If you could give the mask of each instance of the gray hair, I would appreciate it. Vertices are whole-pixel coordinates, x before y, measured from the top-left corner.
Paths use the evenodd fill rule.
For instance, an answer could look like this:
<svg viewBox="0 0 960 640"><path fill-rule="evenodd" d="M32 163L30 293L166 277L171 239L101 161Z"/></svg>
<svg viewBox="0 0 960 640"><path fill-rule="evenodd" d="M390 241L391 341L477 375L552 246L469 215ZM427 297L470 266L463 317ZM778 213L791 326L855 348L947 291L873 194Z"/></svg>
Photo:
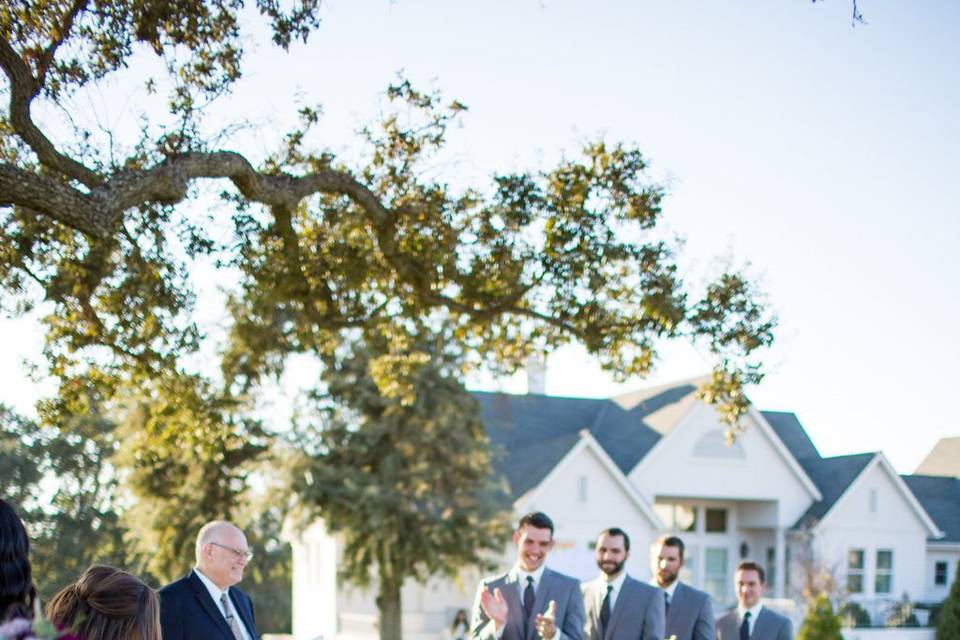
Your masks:
<svg viewBox="0 0 960 640"><path fill-rule="evenodd" d="M234 525L228 521L220 520L208 522L200 529L197 536L195 550L195 558L198 565L200 564L203 546L214 541L213 539L217 534L225 529L235 529L240 530Z"/></svg>

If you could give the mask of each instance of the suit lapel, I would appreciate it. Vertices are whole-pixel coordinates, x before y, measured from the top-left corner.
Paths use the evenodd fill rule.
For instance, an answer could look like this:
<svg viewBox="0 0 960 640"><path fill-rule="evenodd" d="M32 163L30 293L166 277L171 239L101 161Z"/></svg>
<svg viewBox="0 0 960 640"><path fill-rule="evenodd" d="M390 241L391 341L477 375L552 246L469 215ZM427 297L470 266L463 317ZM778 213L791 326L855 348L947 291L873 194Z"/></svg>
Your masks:
<svg viewBox="0 0 960 640"><path fill-rule="evenodd" d="M524 621L523 620L522 586L519 581L518 574L512 570L503 579L504 586L501 591L505 598L513 598L515 603L508 603L508 617L507 626L514 625L520 637L525 637Z"/></svg>
<svg viewBox="0 0 960 640"><path fill-rule="evenodd" d="M766 637L767 627L770 622L769 616L766 607L762 607L759 613L758 613L751 638L762 638Z"/></svg>
<svg viewBox="0 0 960 640"><path fill-rule="evenodd" d="M250 637L255 640L257 637L255 630L255 626L253 622L252 611L246 606L246 602L242 602L237 594L235 589L231 588L229 591L230 598L237 613L244 624Z"/></svg>
<svg viewBox="0 0 960 640"><path fill-rule="evenodd" d="M545 568L536 591L533 609L525 631L525 638L536 638L535 623L536 616L545 612L552 593L553 581L552 571Z"/></svg>
<svg viewBox="0 0 960 640"><path fill-rule="evenodd" d="M633 586L629 577L626 577L621 587L614 606L612 610L608 627L604 631L604 638L612 637L613 631L616 627L621 616L621 612L628 606L629 598L633 597Z"/></svg>
<svg viewBox="0 0 960 640"><path fill-rule="evenodd" d="M670 623L681 613L678 613L683 604L684 598L684 586L682 583L678 583L670 600L670 605L665 620L666 627L669 628Z"/></svg>
<svg viewBox="0 0 960 640"><path fill-rule="evenodd" d="M233 638L233 634L217 604L213 600L209 592L201 580L195 573L191 572L189 580L201 607L225 636L229 638Z"/></svg>

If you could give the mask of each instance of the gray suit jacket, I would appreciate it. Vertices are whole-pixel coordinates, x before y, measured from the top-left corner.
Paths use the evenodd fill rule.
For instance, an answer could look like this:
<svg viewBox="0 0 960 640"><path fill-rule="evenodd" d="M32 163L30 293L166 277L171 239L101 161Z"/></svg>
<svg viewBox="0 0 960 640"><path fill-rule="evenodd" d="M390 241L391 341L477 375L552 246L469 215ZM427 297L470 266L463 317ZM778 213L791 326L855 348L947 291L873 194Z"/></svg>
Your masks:
<svg viewBox="0 0 960 640"><path fill-rule="evenodd" d="M791 621L786 617L766 607L762 607L754 625L753 632L750 636L751 640L793 640ZM717 640L739 640L739 631L740 623L736 609L717 619Z"/></svg>
<svg viewBox="0 0 960 640"><path fill-rule="evenodd" d="M608 625L601 635L600 622L599 618L602 601L606 594L606 582L600 577L583 585L584 606L586 614L586 620L584 630L584 640L664 640L664 605L663 592L658 588L645 584L627 576L622 585L611 613Z"/></svg>
<svg viewBox="0 0 960 640"><path fill-rule="evenodd" d="M678 583L673 595L666 617L666 624L665 637L676 636L677 640L715 640L715 628L710 595L682 583Z"/></svg>
<svg viewBox="0 0 960 640"><path fill-rule="evenodd" d="M532 615L525 626L523 620L522 593L517 574L512 570L506 574L484 580L479 585L473 609L470 637L476 640L494 640L496 631L494 622L487 617L480 604L480 595L484 589L492 590L499 588L508 604L508 617L500 640L540 640L534 626L535 615L545 613L550 600L556 601L556 626L566 640L583 640L584 615L582 595L579 580L545 568L538 585Z"/></svg>

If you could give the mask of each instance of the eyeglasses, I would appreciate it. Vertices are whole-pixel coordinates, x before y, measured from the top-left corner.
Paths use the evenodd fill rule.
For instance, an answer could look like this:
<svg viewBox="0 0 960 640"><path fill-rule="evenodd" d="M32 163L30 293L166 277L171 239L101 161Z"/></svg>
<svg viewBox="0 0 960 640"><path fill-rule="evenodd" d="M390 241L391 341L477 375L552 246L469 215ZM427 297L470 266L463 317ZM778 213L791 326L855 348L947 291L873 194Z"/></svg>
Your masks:
<svg viewBox="0 0 960 640"><path fill-rule="evenodd" d="M250 561L254 555L252 551L248 550L241 550L212 541L208 543L230 551L235 555L238 560Z"/></svg>

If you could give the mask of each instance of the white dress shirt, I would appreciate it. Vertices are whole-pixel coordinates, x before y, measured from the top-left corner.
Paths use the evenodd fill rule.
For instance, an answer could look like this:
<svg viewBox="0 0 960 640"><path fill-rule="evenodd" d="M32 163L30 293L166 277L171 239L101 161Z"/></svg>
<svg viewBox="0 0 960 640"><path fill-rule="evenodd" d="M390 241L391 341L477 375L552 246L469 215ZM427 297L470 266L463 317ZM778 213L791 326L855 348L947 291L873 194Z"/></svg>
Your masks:
<svg viewBox="0 0 960 640"><path fill-rule="evenodd" d="M750 614L750 618L748 622L749 633L752 637L758 615L762 608L762 603L759 602L750 609L743 609L741 605L738 604L737 612L738 618L738 628L742 623L745 615L748 611Z"/></svg>
<svg viewBox="0 0 960 640"><path fill-rule="evenodd" d="M602 605L603 600L606 595L606 590L609 585L613 587L610 593L610 610L612 612L616 603L619 593L626 578L626 572L622 571L613 577L601 572L599 581L603 587L602 592L598 593L597 609L599 610Z"/></svg>
<svg viewBox="0 0 960 640"><path fill-rule="evenodd" d="M222 590L197 568L194 568L194 572L200 579L208 591L218 609L219 609L226 619L228 614L232 614L236 620L239 628L245 640L253 640L250 635L243 620L239 615L229 595L229 586L226 590ZM221 598L222 594L227 594L226 601L230 611L223 611L221 604Z"/></svg>
<svg viewBox="0 0 960 640"><path fill-rule="evenodd" d="M516 565L508 574L511 578L516 577L517 587L520 602L523 603L523 594L528 583L527 578L532 576L533 580L533 586L535 597L539 588L540 582L546 566L542 563L534 572L528 572ZM556 633L553 640L563 640L564 636L558 624ZM495 638L498 640L502 637L506 624L495 631ZM534 619L537 614L542 614L546 611L532 611L531 615Z"/></svg>

